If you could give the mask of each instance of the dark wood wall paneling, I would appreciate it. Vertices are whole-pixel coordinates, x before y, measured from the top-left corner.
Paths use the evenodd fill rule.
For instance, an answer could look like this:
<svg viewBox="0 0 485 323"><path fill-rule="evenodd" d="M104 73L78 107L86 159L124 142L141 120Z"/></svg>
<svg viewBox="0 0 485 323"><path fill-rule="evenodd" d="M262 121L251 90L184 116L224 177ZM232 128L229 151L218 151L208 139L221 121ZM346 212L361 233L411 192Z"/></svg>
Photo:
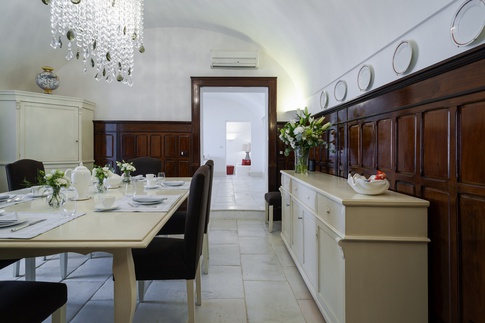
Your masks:
<svg viewBox="0 0 485 323"><path fill-rule="evenodd" d="M331 149L315 148L310 154L310 158L316 159L317 170L346 178L349 172L370 175L379 170L386 172L393 190L425 199L431 202L428 212L429 248L429 322L485 322L485 46L481 46L452 59L409 76L341 106L320 114L333 124L327 139L335 144ZM278 153L278 169L292 169L292 156L286 158ZM284 145L277 148L284 151ZM280 122L278 128L285 124Z"/></svg>
<svg viewBox="0 0 485 323"><path fill-rule="evenodd" d="M127 121L94 121L94 134L95 164L101 166L107 164L116 169L116 161L127 160L132 158L148 156L162 160L162 167L167 176L192 176L190 166L194 155L192 152L192 126L190 122Z"/></svg>

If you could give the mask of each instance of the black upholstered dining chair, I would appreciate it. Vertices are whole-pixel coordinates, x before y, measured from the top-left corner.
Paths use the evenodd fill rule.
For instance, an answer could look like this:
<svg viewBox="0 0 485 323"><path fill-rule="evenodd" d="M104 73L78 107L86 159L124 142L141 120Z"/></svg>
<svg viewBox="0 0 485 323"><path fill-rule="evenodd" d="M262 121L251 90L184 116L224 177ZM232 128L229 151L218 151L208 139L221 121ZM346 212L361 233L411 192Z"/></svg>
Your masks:
<svg viewBox="0 0 485 323"><path fill-rule="evenodd" d="M52 322L57 323L66 322L67 287L64 283L21 281L0 281L0 321L5 322L27 323L38 322L42 322L52 315ZM0 260L0 268L4 268L17 260Z"/></svg>
<svg viewBox="0 0 485 323"><path fill-rule="evenodd" d="M8 187L9 191L17 190L21 189L26 188L25 180L31 183L37 183L38 172L41 170L44 171L44 164L40 161L29 159L21 159L11 163L7 164L5 167Z"/></svg>
<svg viewBox="0 0 485 323"><path fill-rule="evenodd" d="M190 184L184 235L183 239L157 236L151 241L147 248L141 249L133 249L132 252L134 262L136 281L153 280L178 280L182 279L186 280L187 290L187 299L189 322L195 322L194 285L194 278L196 282L197 300L197 305L201 305L201 294L200 261L202 250L202 243L206 218L206 205L208 201L210 174L209 166L202 165L195 173ZM144 295L139 295L140 303L142 300Z"/></svg>
<svg viewBox="0 0 485 323"><path fill-rule="evenodd" d="M209 167L210 171L209 191L207 207L206 212L206 221L204 229L203 248L203 260L202 265L204 274L208 274L209 248L209 235L208 227L210 219L210 212L212 191L213 175L214 164L213 160L209 160L204 164ZM158 234L161 235L166 235L183 234L184 232L187 213L188 212L180 210L175 212L169 220L164 226Z"/></svg>
<svg viewBox="0 0 485 323"><path fill-rule="evenodd" d="M132 159L126 161L134 164L132 165L137 169L130 174L133 176L150 174L154 174L156 177L158 173L162 171L162 161L159 159L154 158L150 157L139 157Z"/></svg>
<svg viewBox="0 0 485 323"><path fill-rule="evenodd" d="M38 183L38 177L39 171L45 171L44 164L40 161L29 159L21 159L6 165L5 167L8 186L9 191L17 190L26 188L26 181L29 183L34 184ZM29 276L34 276L35 270L35 258L30 258L25 261L26 278L30 279ZM64 279L67 275L67 253L62 253L60 256L60 264L61 278ZM20 264L18 261L14 266L14 276L17 277L20 273Z"/></svg>

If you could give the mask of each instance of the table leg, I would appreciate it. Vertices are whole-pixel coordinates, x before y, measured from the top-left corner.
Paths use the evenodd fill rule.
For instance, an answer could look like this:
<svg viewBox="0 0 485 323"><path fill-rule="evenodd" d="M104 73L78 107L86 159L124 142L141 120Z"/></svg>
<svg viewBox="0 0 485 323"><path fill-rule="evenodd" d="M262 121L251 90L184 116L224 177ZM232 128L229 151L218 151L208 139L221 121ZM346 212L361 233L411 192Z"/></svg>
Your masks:
<svg viewBox="0 0 485 323"><path fill-rule="evenodd" d="M136 304L136 281L133 258L132 257L131 249L127 249L117 250L112 252L113 256L114 293L114 322L118 323L121 322L133 322L134 315Z"/></svg>

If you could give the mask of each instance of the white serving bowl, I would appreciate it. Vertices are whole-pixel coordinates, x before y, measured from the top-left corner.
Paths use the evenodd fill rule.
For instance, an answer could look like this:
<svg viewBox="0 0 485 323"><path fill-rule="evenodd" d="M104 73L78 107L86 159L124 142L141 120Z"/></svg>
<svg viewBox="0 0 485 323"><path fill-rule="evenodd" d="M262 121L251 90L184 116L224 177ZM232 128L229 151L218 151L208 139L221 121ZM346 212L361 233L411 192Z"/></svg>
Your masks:
<svg viewBox="0 0 485 323"><path fill-rule="evenodd" d="M375 180L373 179L369 180L358 174L353 175L355 176L349 176L347 181L350 186L359 194L372 195L376 195L383 194L389 187L389 183L387 179L379 180Z"/></svg>

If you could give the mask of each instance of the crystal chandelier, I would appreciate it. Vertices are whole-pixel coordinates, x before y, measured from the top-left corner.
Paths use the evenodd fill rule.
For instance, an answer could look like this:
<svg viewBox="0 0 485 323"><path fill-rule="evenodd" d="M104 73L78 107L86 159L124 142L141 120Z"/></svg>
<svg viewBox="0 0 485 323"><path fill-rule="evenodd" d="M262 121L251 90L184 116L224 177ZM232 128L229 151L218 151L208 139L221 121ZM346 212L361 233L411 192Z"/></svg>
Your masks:
<svg viewBox="0 0 485 323"><path fill-rule="evenodd" d="M132 75L134 68L134 53L136 48L142 54L145 50L143 44L143 0L41 0L45 4L51 6L51 25L53 38L51 44L54 49L61 48L67 43L67 52L66 59L70 60L74 57L83 61L84 65L85 74L89 66L96 69L96 80L104 79L108 82L115 80L132 86L133 82Z"/></svg>

